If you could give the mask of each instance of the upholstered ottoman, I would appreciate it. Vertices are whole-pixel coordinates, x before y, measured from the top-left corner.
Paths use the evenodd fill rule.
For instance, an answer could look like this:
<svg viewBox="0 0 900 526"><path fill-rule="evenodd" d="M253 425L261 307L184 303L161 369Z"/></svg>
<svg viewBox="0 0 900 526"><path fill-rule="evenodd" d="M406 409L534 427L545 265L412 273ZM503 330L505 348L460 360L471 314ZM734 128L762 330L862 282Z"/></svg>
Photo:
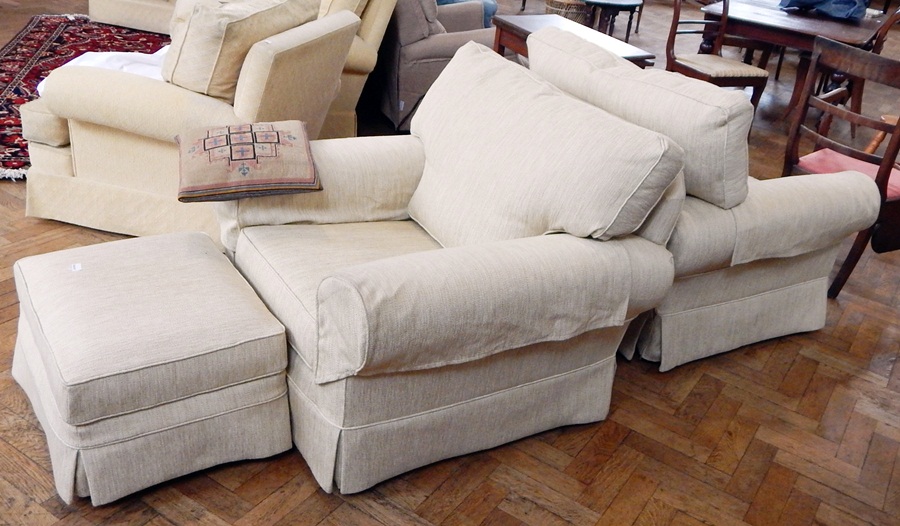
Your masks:
<svg viewBox="0 0 900 526"><path fill-rule="evenodd" d="M186 233L130 239L24 258L13 266L20 303L20 315L12 374L26 392L46 434L57 491L65 501L88 494L97 506L160 482L221 463L276 454L292 447L285 376L287 354L283 326L271 315L248 284L205 234Z"/></svg>

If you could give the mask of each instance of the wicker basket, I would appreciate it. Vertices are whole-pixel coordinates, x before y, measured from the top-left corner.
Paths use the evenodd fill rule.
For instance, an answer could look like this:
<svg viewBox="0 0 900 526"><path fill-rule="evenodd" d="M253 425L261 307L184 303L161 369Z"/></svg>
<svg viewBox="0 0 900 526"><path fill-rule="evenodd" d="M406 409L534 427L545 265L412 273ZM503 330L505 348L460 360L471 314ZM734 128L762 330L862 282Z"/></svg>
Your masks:
<svg viewBox="0 0 900 526"><path fill-rule="evenodd" d="M584 2L577 0L545 0L547 14L557 14L579 23L583 25L587 24L589 9Z"/></svg>

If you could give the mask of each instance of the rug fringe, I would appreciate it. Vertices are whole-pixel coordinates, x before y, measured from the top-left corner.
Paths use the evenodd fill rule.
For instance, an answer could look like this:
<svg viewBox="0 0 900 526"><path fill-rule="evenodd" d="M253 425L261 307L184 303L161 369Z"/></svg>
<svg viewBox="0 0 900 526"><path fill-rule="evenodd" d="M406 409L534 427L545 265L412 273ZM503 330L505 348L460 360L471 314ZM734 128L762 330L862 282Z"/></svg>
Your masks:
<svg viewBox="0 0 900 526"><path fill-rule="evenodd" d="M18 169L0 168L0 180L5 179L17 180L25 178L26 169Z"/></svg>

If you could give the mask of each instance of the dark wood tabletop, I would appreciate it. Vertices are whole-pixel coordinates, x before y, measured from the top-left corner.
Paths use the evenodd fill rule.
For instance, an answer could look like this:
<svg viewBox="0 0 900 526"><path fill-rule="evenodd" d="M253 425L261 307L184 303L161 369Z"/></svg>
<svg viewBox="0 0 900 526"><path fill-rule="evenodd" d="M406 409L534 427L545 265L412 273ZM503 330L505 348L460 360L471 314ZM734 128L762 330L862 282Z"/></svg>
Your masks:
<svg viewBox="0 0 900 526"><path fill-rule="evenodd" d="M885 15L854 21L833 19L812 11L783 10L778 5L778 0L735 0L730 3L726 33L730 35L746 37L805 51L812 51L814 38L819 35L851 45L862 46L871 40L877 30L885 19ZM701 8L707 19L718 19L723 11L721 1Z"/></svg>
<svg viewBox="0 0 900 526"><path fill-rule="evenodd" d="M652 65L655 55L578 23L556 14L545 14L543 15L497 15L493 17L493 22L497 29L495 36L494 50L502 54L507 48L523 56L528 56L526 41L529 34L546 27L554 27L571 32L597 45L642 67Z"/></svg>

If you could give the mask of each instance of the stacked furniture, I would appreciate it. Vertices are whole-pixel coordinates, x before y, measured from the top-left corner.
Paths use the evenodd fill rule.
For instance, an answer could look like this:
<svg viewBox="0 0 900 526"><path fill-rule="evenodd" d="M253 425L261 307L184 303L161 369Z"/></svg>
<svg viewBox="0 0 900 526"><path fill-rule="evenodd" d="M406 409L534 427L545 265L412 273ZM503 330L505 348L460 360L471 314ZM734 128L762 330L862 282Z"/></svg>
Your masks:
<svg viewBox="0 0 900 526"><path fill-rule="evenodd" d="M840 244L847 236L871 225L877 217L880 199L877 186L866 176L857 172L766 180L750 178L747 139L754 110L741 91L723 90L705 82L657 70L644 70L571 34L550 28L533 33L528 40L531 70L575 96L635 124L663 133L685 149L684 173L687 196L675 229L666 246L674 257L676 279L662 303L633 325L626 354L632 355L636 349L642 358L659 362L663 371L687 362L774 337L824 327L828 281Z"/></svg>
<svg viewBox="0 0 900 526"><path fill-rule="evenodd" d="M260 121L303 120L311 137L317 137L340 85L341 73L360 21L353 13L343 11L316 20L318 6L272 0L265 11L250 10L259 3L231 3L229 10L214 8L204 11L187 9L176 12L172 45L165 59L162 73L167 82L118 71L76 66L58 68L47 77L43 96L21 107L24 136L28 140L32 164L28 172L26 211L30 216L52 219L123 234L146 235L180 231L204 231L218 239L218 228L212 208L205 203L186 205L176 201L179 183L177 135L187 129Z"/></svg>
<svg viewBox="0 0 900 526"><path fill-rule="evenodd" d="M332 105L319 135L324 138L357 136L356 106L368 77L375 67L385 30L397 0L322 0L320 5L317 0L313 0L319 10L319 18L342 10L350 10L360 17L361 23L346 60L341 78L341 87ZM176 5L176 0L89 0L89 14L94 21L167 34L170 32L170 21ZM200 3L194 0L181 0L185 6Z"/></svg>

